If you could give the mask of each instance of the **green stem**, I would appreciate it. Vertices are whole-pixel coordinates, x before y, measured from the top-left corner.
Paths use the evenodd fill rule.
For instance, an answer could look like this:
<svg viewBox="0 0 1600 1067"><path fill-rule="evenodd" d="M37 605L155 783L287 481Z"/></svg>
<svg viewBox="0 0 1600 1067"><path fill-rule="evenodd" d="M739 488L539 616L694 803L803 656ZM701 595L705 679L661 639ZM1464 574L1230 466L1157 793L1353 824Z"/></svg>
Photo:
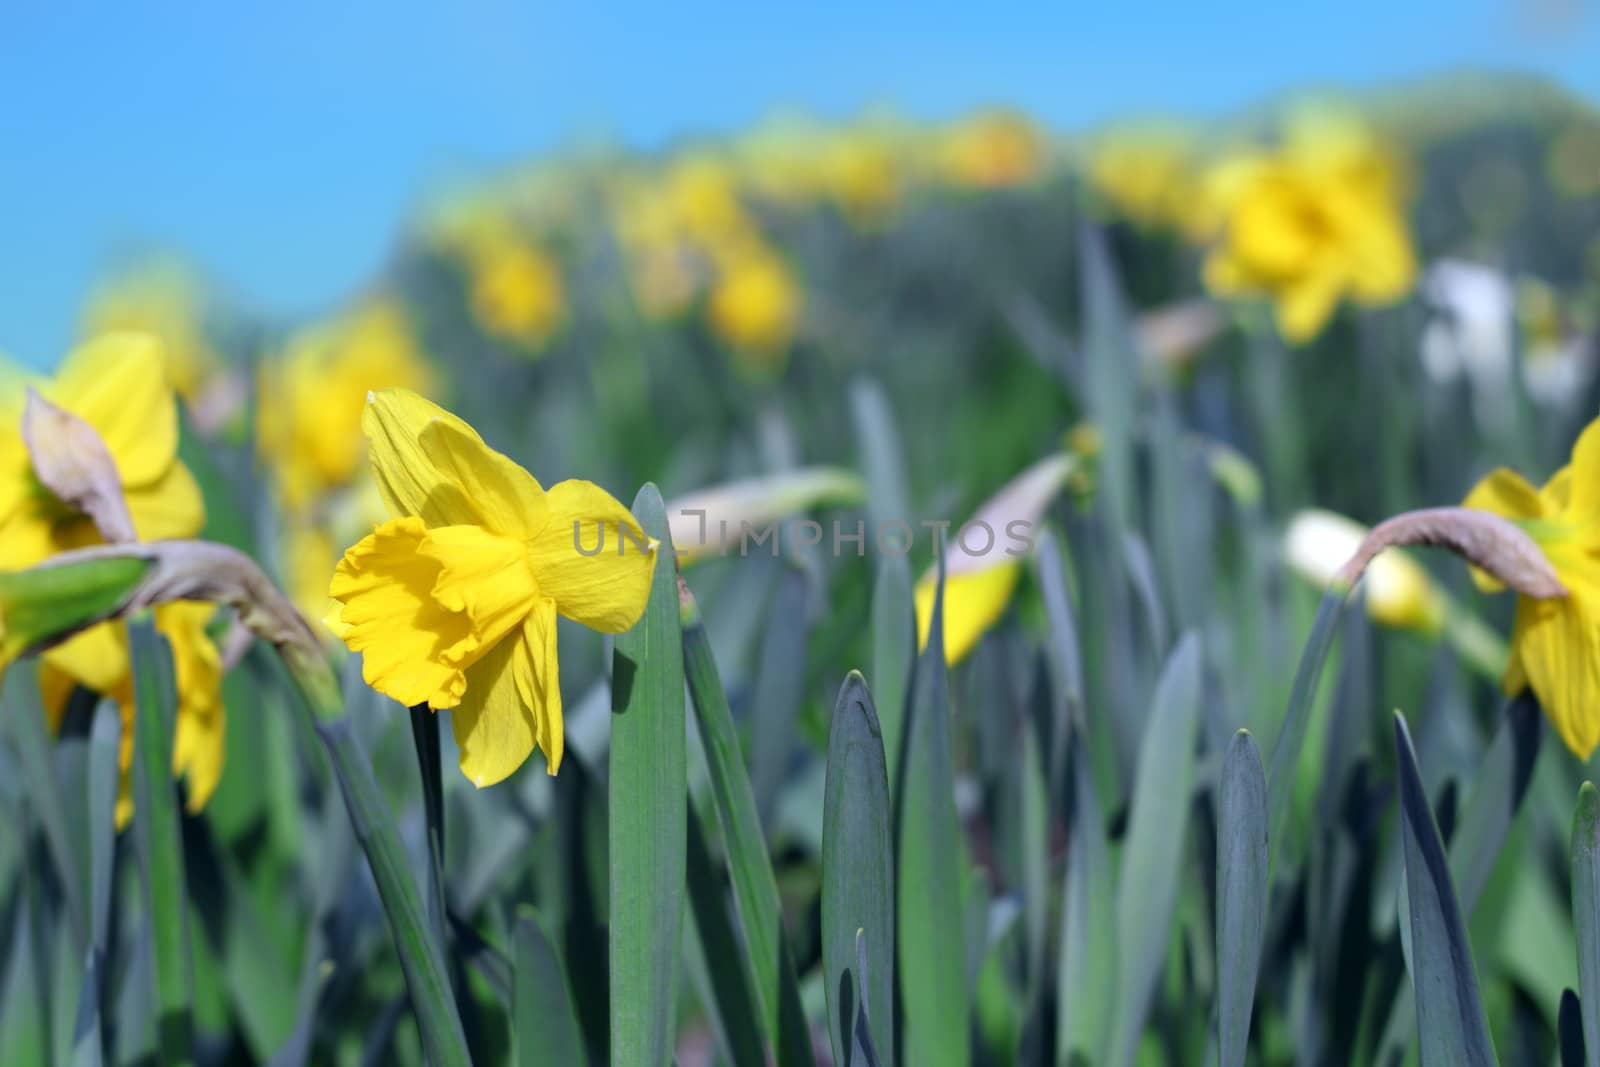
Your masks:
<svg viewBox="0 0 1600 1067"><path fill-rule="evenodd" d="M424 704L410 709L409 720L418 758L422 786L429 859L427 871L429 920L436 943L442 947L447 946L446 933L447 926L443 876L444 836L441 754L439 728L435 713Z"/></svg>

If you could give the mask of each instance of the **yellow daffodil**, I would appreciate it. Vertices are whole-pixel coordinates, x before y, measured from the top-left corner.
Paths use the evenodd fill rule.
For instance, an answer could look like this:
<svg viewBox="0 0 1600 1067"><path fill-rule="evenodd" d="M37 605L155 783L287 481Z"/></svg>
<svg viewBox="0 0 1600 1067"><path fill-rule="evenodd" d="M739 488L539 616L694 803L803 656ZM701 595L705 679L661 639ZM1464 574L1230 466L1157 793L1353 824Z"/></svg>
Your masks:
<svg viewBox="0 0 1600 1067"><path fill-rule="evenodd" d="M1317 335L1346 295L1364 304L1388 304L1409 292L1417 271L1404 213L1398 163L1364 126L1346 117L1318 113L1291 126L1286 143L1273 154L1247 153L1222 162L1209 178L1210 197L1218 216L1222 237L1205 264L1205 283L1217 295L1267 295L1273 300L1278 326L1286 339L1299 344Z"/></svg>
<svg viewBox="0 0 1600 1067"><path fill-rule="evenodd" d="M1565 743L1578 757L1587 759L1600 739L1600 423L1599 419L1584 430L1573 447L1570 462L1554 474L1542 489L1536 489L1517 473L1503 467L1492 471L1470 491L1463 506L1492 512L1517 523L1537 543L1569 594L1563 598L1518 597L1510 657L1502 682L1507 695L1531 689ZM1499 588L1479 572L1474 574L1481 587Z"/></svg>
<svg viewBox="0 0 1600 1067"><path fill-rule="evenodd" d="M167 379L179 395L193 402L218 366L218 357L206 338L203 317L203 290L193 273L176 263L161 261L112 280L94 294L85 310L83 325L85 334L90 337L109 332L139 332L154 335L161 343Z"/></svg>
<svg viewBox="0 0 1600 1067"><path fill-rule="evenodd" d="M108 333L83 344L69 355L53 380L35 384L45 398L88 424L101 438L115 466L135 532L142 541L194 536L204 523L205 510L199 489L187 467L177 459L178 427L176 400L166 379L161 344L148 334ZM101 542L92 519L62 502L39 483L21 433L22 392L19 386L0 399L0 560L7 569L25 568L63 550Z"/></svg>
<svg viewBox="0 0 1600 1067"><path fill-rule="evenodd" d="M708 311L710 322L717 334L739 353L760 358L761 363L772 364L780 360L793 337L800 310L800 292L792 273L779 257L764 249L757 248L733 253L724 266L720 279L710 295Z"/></svg>
<svg viewBox="0 0 1600 1067"><path fill-rule="evenodd" d="M292 337L281 357L263 365L260 387L258 448L273 473L284 504L293 512L306 508L322 494L351 485L364 469L361 423L368 390L389 384L427 392L434 378L422 355L402 307L391 299L377 298L330 322L311 327Z"/></svg>
<svg viewBox="0 0 1600 1067"><path fill-rule="evenodd" d="M563 481L546 491L526 470L486 445L469 424L409 391L389 388L371 396L362 420L379 489L392 517L347 551L328 590L337 605L327 621L352 650L364 654L363 675L369 685L403 704L450 710L463 773L479 787L505 779L538 747L553 775L562 761L563 726L556 646L557 614L610 634L628 630L644 611L656 554L628 510L597 486L583 481Z"/></svg>
<svg viewBox="0 0 1600 1067"><path fill-rule="evenodd" d="M178 703L172 765L174 774L187 780L187 811L200 812L216 790L223 770L225 751L225 718L221 695L223 668L220 652L206 629L217 609L210 603L175 601L154 609L155 629L166 637L172 649ZM52 727L58 730L74 685L80 685L117 703L122 723L119 752L120 780L115 817L118 828L125 826L132 813L130 770L134 747L134 704L127 627L122 621L92 626L41 654L40 682L45 708Z"/></svg>
<svg viewBox="0 0 1600 1067"><path fill-rule="evenodd" d="M165 378L160 344L147 334L104 333L71 353L54 380L38 386L43 395L96 430L115 466L134 531L144 541L197 535L204 522L204 504L190 471L177 459L178 434L176 400ZM175 603L155 611L156 626L172 644L180 697L173 771L188 778L190 810L200 810L213 791L222 769L221 660L204 627L215 609L209 604ZM54 496L38 479L20 429L20 415L8 410L0 449L0 557L8 568L26 568L64 550L99 543L102 539L93 521ZM118 825L125 824L130 810L126 776L133 745L133 708L125 623L107 622L89 628L44 653L41 678L46 707L57 726L74 683L117 701L124 719L121 759L124 776L117 809Z"/></svg>

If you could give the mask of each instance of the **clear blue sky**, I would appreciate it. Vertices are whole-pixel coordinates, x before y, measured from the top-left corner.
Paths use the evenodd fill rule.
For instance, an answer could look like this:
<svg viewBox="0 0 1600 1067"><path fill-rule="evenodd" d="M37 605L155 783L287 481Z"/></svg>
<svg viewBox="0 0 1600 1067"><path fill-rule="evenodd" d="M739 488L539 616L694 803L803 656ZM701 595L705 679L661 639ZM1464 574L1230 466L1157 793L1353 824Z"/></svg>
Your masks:
<svg viewBox="0 0 1600 1067"><path fill-rule="evenodd" d="M1364 88L1468 67L1537 72L1600 100L1600 21L1585 0L1344 0L1281 5L1249 0L1128 4L1064 2L1041 6L805 4L614 3L518 4L505 0L230 3L78 3L73 0L4 0L0 23L0 349L36 366L54 363L73 334L80 296L105 266L135 248L170 247L186 252L237 296L273 315L301 315L334 305L378 268L406 211L444 178L599 133L649 147L680 134L735 130L780 105L845 117L870 104L889 104L918 117L949 116L985 103L1016 103L1056 126L1078 127L1131 111L1217 114L1302 85Z"/></svg>

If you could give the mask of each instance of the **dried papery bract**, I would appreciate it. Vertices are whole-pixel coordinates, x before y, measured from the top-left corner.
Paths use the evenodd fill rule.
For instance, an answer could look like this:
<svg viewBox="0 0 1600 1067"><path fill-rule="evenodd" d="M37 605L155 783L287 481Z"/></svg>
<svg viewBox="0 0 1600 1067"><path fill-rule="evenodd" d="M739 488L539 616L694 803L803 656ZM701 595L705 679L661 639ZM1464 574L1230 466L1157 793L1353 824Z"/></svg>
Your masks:
<svg viewBox="0 0 1600 1067"><path fill-rule="evenodd" d="M1568 595L1553 567L1533 539L1516 524L1489 512L1459 507L1442 507L1406 512L1382 522L1368 533L1355 554L1340 569L1335 581L1345 592L1352 588L1378 553L1391 546L1429 546L1447 548L1517 592L1536 599L1562 598Z"/></svg>
<svg viewBox="0 0 1600 1067"><path fill-rule="evenodd" d="M27 394L22 420L22 433L34 472L42 484L64 503L89 517L108 543L125 543L137 538L115 461L99 433L86 421L49 401L30 387Z"/></svg>

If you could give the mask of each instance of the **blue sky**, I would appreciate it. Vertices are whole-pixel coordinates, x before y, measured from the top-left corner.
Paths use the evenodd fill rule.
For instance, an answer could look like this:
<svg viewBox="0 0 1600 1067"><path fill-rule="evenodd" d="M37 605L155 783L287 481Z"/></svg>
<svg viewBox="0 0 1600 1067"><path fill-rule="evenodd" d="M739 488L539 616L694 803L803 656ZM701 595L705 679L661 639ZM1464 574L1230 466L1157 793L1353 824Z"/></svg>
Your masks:
<svg viewBox="0 0 1600 1067"><path fill-rule="evenodd" d="M221 3L80 4L69 0L5 0L0 26L0 349L36 366L54 363L73 335L80 297L106 266L142 248L185 251L235 296L275 316L299 316L334 306L379 268L401 219L425 192L454 176L549 149L575 137L606 136L649 147L681 134L733 131L779 106L843 117L881 103L919 117L947 117L986 103L1016 103L1056 126L1079 127L1132 111L1214 115L1302 86L1365 88L1467 67L1538 72L1600 101L1600 19L1580 11L1586 0L1350 0L1272 6L1249 0L1191 3L904 6L671 3L517 4L504 0Z"/></svg>

